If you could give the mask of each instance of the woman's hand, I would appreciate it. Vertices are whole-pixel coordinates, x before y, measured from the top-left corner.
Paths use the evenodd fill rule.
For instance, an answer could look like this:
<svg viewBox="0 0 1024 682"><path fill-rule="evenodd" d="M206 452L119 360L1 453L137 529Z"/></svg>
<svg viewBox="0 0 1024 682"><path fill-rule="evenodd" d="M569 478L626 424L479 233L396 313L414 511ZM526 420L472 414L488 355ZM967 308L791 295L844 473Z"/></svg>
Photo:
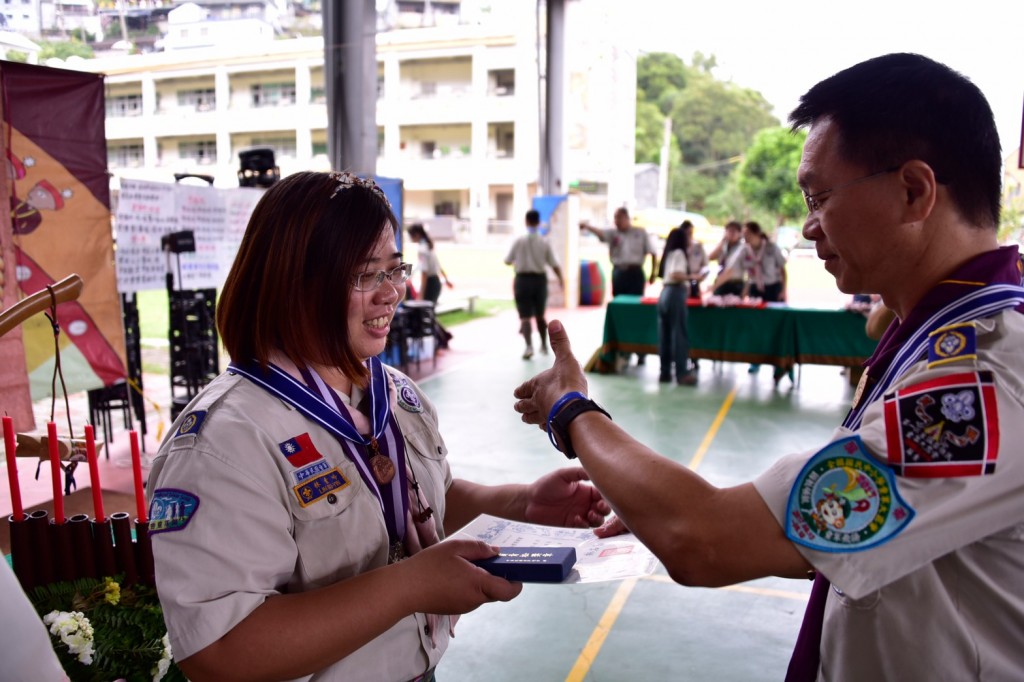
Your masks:
<svg viewBox="0 0 1024 682"><path fill-rule="evenodd" d="M397 567L406 574L398 578L408 591L415 611L421 613L450 614L463 614L474 610L483 604L495 601L509 601L522 591L522 583L513 583L493 575L469 562L495 556L499 552L497 548L477 540L450 539L431 546L400 562Z"/></svg>
<svg viewBox="0 0 1024 682"><path fill-rule="evenodd" d="M585 470L579 467L572 467L557 470L541 477L527 487L527 497L525 511L525 517L528 522L546 525L568 527L592 527L600 525L611 511L609 506L595 487L580 482L589 480L589 476Z"/></svg>

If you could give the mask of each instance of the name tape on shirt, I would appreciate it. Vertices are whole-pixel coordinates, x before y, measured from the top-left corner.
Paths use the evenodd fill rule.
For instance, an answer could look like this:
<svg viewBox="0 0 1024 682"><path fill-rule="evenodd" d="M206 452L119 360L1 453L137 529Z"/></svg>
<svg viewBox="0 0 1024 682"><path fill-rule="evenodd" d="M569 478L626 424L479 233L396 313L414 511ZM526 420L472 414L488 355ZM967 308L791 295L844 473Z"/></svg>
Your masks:
<svg viewBox="0 0 1024 682"><path fill-rule="evenodd" d="M995 473L999 444L999 425L993 375L989 370L958 373L918 383L886 395L883 399L889 463L898 475L910 478L937 478L985 475Z"/></svg>
<svg viewBox="0 0 1024 682"><path fill-rule="evenodd" d="M939 366L956 361L976 359L976 328L973 322L967 322L938 329L930 333L928 339L928 368Z"/></svg>
<svg viewBox="0 0 1024 682"><path fill-rule="evenodd" d="M337 468L333 468L328 471L298 485L293 488L302 507L306 507L312 504L331 493L346 488L350 483Z"/></svg>
<svg viewBox="0 0 1024 682"><path fill-rule="evenodd" d="M196 495L183 490L171 488L157 488L154 493L149 509L149 534L153 534L183 530L195 515L201 502Z"/></svg>
<svg viewBox="0 0 1024 682"><path fill-rule="evenodd" d="M816 550L830 552L849 552L865 550L882 544L903 530L916 513L900 496L891 470L868 453L858 435L832 442L813 456L800 472L790 492L786 515L786 535L793 542Z"/></svg>

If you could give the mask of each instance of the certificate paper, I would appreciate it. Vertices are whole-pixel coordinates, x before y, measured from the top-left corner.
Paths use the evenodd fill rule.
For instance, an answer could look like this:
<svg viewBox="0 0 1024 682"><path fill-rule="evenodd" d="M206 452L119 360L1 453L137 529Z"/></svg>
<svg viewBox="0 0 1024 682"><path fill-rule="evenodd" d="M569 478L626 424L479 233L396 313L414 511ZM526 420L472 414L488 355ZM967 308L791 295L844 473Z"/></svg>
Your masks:
<svg viewBox="0 0 1024 682"><path fill-rule="evenodd" d="M454 534L451 538L477 539L499 547L538 547L571 546L576 549L577 563L562 584L573 584L599 582L651 575L658 565L658 559L632 534L625 534L603 539L595 536L591 528L563 528L511 521L487 515L481 515Z"/></svg>

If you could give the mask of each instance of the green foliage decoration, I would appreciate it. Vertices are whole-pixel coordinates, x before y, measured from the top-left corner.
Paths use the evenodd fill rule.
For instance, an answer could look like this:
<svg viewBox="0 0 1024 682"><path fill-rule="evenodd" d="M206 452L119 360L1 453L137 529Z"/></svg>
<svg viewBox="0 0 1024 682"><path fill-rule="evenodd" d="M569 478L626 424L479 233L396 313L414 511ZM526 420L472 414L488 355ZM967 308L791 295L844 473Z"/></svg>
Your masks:
<svg viewBox="0 0 1024 682"><path fill-rule="evenodd" d="M166 629L156 590L144 585L122 585L123 575L112 578L96 579L86 578L38 587L30 592L29 597L38 614L50 626L51 639L60 662L72 682L107 682L121 678L131 682L149 682L153 680L168 682L184 682L186 678L171 660L161 675L160 662L165 655ZM62 618L66 621L70 615L81 621L83 616L91 630L91 660L83 662L83 657L64 641L57 630Z"/></svg>

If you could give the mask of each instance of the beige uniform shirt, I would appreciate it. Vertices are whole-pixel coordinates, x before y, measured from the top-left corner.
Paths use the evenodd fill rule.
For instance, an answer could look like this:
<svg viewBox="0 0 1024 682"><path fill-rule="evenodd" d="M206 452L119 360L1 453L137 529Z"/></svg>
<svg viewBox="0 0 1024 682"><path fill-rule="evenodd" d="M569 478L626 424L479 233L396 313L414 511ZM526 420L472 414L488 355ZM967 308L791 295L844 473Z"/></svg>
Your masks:
<svg viewBox="0 0 1024 682"><path fill-rule="evenodd" d="M516 274L544 274L546 265L557 269L558 265L549 242L537 233L534 232L519 238L514 242L504 260L506 264L513 265Z"/></svg>
<svg viewBox="0 0 1024 682"><path fill-rule="evenodd" d="M942 478L896 478L896 490L916 513L907 526L882 545L862 551L831 553L796 546L809 562L831 580L822 635L820 680L1010 680L1024 677L1024 408L1024 315L1010 310L977 323L977 360L963 359L929 370L923 361L912 367L890 390L957 373L988 369L994 373L996 415L989 415L997 425L997 435L990 428L986 438L998 437L999 446L995 471L988 475ZM812 452L784 457L754 482L780 524L784 524L789 492ZM859 434L873 456L886 463L888 448L882 399L867 407ZM841 427L834 438L852 435Z"/></svg>
<svg viewBox="0 0 1024 682"><path fill-rule="evenodd" d="M614 266L642 266L647 255L655 253L651 245L646 230L638 227L631 227L625 232L613 227L602 230L600 236L601 241L609 244L610 260Z"/></svg>
<svg viewBox="0 0 1024 682"><path fill-rule="evenodd" d="M182 660L218 640L272 595L304 591L326 586L387 564L389 543L380 505L334 437L286 403L241 376L225 373L213 381L178 419L156 457L148 483L149 499L178 495L191 514L184 525L152 536L158 590L176 659ZM434 649L423 613L407 617L356 652L304 680L409 681L436 665L448 645L447 621L443 619ZM398 389L399 403L395 410L412 470L436 516L439 533L443 523L446 491L452 480L433 406L406 376L388 367ZM337 468L346 485L303 505L297 487L329 468ZM306 433L314 451L302 447L306 463L296 467L283 453L281 445ZM324 604L338 618L346 618L345 604ZM151 517L157 525L166 514L151 504ZM286 650L266 653L286 657ZM309 457L318 454L323 456L309 464Z"/></svg>

